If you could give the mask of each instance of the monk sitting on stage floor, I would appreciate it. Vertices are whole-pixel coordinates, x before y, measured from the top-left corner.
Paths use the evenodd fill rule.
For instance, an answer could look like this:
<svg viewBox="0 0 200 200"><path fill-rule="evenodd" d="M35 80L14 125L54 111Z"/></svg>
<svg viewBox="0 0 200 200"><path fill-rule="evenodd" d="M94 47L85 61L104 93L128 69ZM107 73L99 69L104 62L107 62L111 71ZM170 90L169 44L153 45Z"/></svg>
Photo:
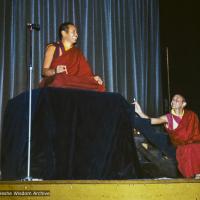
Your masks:
<svg viewBox="0 0 200 200"><path fill-rule="evenodd" d="M191 177L195 177L196 179L200 179L200 123L197 115L193 112L189 110L184 109L186 105L185 99L182 95L176 94L172 99L171 104L171 108L172 108L171 112L167 114L157 118L151 118L150 117L151 124L164 124L167 131L170 137L171 141L176 148L176 157L178 164L178 168L182 175L187 178ZM142 118L149 118L146 114L144 114L138 102L134 102L135 106L135 112Z"/></svg>
<svg viewBox="0 0 200 200"><path fill-rule="evenodd" d="M100 92L105 91L104 84L99 76L94 76L88 63L86 59L82 53L80 49L76 48L74 45L76 43L78 36L77 30L74 24L70 23L64 23L60 25L59 32L60 41L55 43L49 44L46 49L44 61L42 74L44 78L40 83L40 87L52 87L73 88L98 91Z"/></svg>

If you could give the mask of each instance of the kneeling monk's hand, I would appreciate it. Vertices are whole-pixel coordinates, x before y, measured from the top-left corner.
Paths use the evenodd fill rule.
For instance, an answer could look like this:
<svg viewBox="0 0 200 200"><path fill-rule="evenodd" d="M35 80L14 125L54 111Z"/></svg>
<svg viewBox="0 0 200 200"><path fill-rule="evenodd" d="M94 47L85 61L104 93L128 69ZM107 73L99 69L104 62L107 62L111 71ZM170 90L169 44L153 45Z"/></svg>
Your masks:
<svg viewBox="0 0 200 200"><path fill-rule="evenodd" d="M135 112L140 115L140 113L144 113L143 112L138 102L137 101L133 101L135 102L131 103L135 105Z"/></svg>
<svg viewBox="0 0 200 200"><path fill-rule="evenodd" d="M102 85L103 83L102 79L98 76L94 76L95 81L97 81L99 85Z"/></svg>
<svg viewBox="0 0 200 200"><path fill-rule="evenodd" d="M65 73L68 74L68 73L66 65L57 65L56 70L57 75L59 73L67 72Z"/></svg>

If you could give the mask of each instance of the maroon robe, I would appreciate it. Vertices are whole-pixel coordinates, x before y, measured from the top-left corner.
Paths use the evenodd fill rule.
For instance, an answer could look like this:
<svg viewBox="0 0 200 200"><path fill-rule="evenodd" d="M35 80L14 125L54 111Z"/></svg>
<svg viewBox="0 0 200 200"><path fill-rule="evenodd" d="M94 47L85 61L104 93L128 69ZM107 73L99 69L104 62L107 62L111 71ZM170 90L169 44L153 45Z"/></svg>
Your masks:
<svg viewBox="0 0 200 200"><path fill-rule="evenodd" d="M103 85L98 84L98 82L94 80L94 76L88 63L81 51L78 48L74 47L66 51L65 51L61 42L59 43L55 43L56 48L52 62L50 66L50 69L55 69L57 65L66 65L68 74L65 72L57 74L51 77L44 77L40 83L40 87L48 87L75 88L79 89L92 90L101 92L105 91L105 86ZM60 48L62 50L62 54L60 57L59 54Z"/></svg>
<svg viewBox="0 0 200 200"><path fill-rule="evenodd" d="M168 132L172 142L177 148L176 149L176 157L178 162L178 166L179 170L184 177L192 177L196 174L200 174L200 123L198 117L194 112L187 110L185 110L184 114L181 120L178 124L178 127L175 129L166 128L167 132Z"/></svg>

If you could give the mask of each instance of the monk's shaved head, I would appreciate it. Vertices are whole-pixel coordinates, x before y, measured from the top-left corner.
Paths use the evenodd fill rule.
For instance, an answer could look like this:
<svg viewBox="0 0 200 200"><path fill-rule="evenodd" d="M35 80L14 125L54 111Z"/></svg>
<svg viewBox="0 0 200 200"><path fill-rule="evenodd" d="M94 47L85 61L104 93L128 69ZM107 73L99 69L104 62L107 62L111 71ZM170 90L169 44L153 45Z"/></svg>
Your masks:
<svg viewBox="0 0 200 200"><path fill-rule="evenodd" d="M176 97L177 97L181 98L183 102L186 102L186 100L184 96L180 94L175 94L172 98L172 99Z"/></svg>

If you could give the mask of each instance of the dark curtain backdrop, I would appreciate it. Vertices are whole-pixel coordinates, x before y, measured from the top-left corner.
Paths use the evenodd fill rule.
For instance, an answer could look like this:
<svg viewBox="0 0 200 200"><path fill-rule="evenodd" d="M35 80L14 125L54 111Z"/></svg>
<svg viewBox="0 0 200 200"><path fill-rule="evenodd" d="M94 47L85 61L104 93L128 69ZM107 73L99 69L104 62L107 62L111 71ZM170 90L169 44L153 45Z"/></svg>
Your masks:
<svg viewBox="0 0 200 200"><path fill-rule="evenodd" d="M8 100L25 90L27 86L27 36L26 22L32 22L40 24L41 28L39 32L33 32L33 56L32 60L33 66L33 84L34 88L38 87L38 83L41 78L41 71L45 47L47 43L58 40L57 31L59 24L65 21L72 21L77 25L79 34L79 40L77 45L81 48L88 60L95 74L100 75L103 79L106 85L107 90L121 93L128 101L132 101L134 96L140 102L145 111L149 114L159 114L162 108L161 101L161 73L159 56L159 0L1 0L0 3L0 113L1 115L0 126L2 126L2 119L4 110Z"/></svg>

